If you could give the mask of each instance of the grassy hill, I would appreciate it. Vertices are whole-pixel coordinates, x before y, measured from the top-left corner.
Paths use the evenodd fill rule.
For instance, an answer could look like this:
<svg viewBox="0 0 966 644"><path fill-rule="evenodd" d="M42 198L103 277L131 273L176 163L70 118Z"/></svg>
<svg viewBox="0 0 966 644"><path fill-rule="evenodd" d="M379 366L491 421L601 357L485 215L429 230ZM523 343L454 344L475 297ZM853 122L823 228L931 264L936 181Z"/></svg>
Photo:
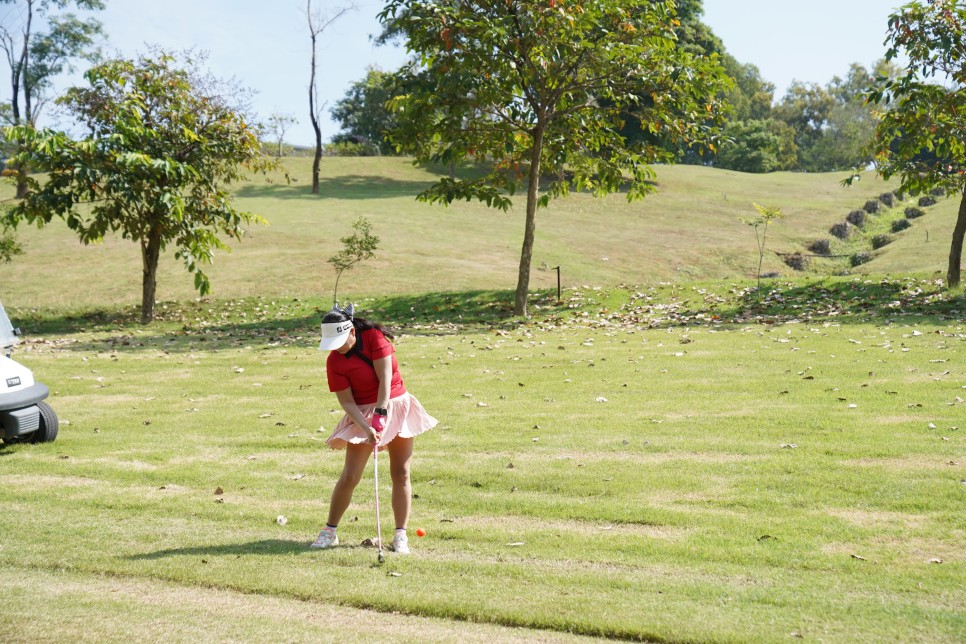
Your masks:
<svg viewBox="0 0 966 644"><path fill-rule="evenodd" d="M434 179L435 173L398 158L333 158L324 160L320 195L309 194L310 159L290 159L287 166L294 182L288 184L277 175L270 184L260 177L237 187L238 206L266 217L270 225L252 227L230 254L220 253L210 271L216 297L264 296L331 296L335 274L325 260L336 252L358 216L369 218L382 242L376 258L343 276L342 297L484 289L512 289L515 285L523 228L523 205L521 197L507 214L475 203L459 203L447 208L415 202L414 196ZM802 252L811 241L828 236L828 228L872 198L896 186L870 178L848 189L839 185L841 174L749 174L692 166L658 167L656 192L643 201L629 204L620 193L601 200L581 193L556 201L538 215L532 289L556 287L556 274L548 268L561 265L564 285L636 284L697 279L741 279L753 277L758 258L753 230L738 219L754 216L753 202L780 207L786 216L770 228L765 270L794 274L774 252ZM0 269L0 295L7 306L68 308L138 303L140 296L140 257L136 243L113 239L85 248L59 220L42 232L24 227L19 233L28 253ZM942 200L872 261L855 270L927 274L944 269L957 204ZM173 258L169 248L159 270L158 300L181 300L195 296L190 277ZM868 235L860 235L848 244L836 242L832 252L845 255L869 247ZM846 260L817 260L808 270L823 273L849 269ZM901 217L902 205L879 218Z"/></svg>

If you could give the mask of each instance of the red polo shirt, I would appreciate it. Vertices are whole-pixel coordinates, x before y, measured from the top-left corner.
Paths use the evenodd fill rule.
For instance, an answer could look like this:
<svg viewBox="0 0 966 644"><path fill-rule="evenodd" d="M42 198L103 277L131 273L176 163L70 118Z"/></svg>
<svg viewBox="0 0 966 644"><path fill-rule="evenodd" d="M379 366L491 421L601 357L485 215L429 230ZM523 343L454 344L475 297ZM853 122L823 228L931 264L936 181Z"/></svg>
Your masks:
<svg viewBox="0 0 966 644"><path fill-rule="evenodd" d="M357 355L350 354L344 355L335 350L331 350L326 361L328 384L331 392L338 392L350 388L357 406L377 403L379 382L374 369ZM381 332L375 329L369 329L361 332L363 354L374 362L381 358L392 356L392 377L390 389L390 398L394 398L407 392L398 369L398 365L393 346Z"/></svg>

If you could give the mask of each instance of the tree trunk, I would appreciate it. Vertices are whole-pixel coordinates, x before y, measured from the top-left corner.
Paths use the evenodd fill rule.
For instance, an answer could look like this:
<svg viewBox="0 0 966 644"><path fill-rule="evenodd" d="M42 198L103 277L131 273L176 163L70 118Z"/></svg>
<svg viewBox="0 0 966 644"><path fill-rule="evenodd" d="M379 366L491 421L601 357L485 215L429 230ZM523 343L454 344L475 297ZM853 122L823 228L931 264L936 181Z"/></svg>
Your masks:
<svg viewBox="0 0 966 644"><path fill-rule="evenodd" d="M161 238L160 233L153 229L149 234L148 239L141 242L143 268L141 324L147 324L153 321L157 279L157 270L160 256Z"/></svg>
<svg viewBox="0 0 966 644"><path fill-rule="evenodd" d="M312 168L312 194L319 194L320 189L319 184L319 179L320 163L322 155L321 135L317 129L316 140L316 146Z"/></svg>
<svg viewBox="0 0 966 644"><path fill-rule="evenodd" d="M966 190L964 190L958 213L958 218L953 233L949 258L947 277L947 283L950 288L956 288L960 285L962 256L964 240L966 236Z"/></svg>
<svg viewBox="0 0 966 644"><path fill-rule="evenodd" d="M321 108L316 105L317 101L316 79L317 73L317 38L322 28L315 25L313 21L311 4L311 0L307 0L306 14L308 18L311 37L311 71L309 89L310 120L315 134L315 150L312 168L312 194L319 194L319 171L322 152L322 142L320 125L318 119Z"/></svg>
<svg viewBox="0 0 966 644"><path fill-rule="evenodd" d="M14 168L17 172L16 179L16 191L15 198L19 200L27 197L29 190L27 180L28 168L24 165L15 165Z"/></svg>
<svg viewBox="0 0 966 644"><path fill-rule="evenodd" d="M518 282L515 295L514 314L520 316L528 316L527 306L532 256L535 237L535 216L537 207L540 175L540 164L544 134L543 128L538 128L534 133L533 145L531 153L527 195L525 231L518 276Z"/></svg>

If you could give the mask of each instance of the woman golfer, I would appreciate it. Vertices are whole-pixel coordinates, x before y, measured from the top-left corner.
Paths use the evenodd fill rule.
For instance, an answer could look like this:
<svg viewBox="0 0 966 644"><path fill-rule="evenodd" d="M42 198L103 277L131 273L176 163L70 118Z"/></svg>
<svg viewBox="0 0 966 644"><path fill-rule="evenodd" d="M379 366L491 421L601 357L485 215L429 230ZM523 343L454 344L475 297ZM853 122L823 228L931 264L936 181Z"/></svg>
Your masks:
<svg viewBox="0 0 966 644"><path fill-rule="evenodd" d="M391 342L394 336L380 325L355 316L351 305L345 309L335 308L324 316L321 326L322 336L319 350L330 350L326 364L329 389L334 392L346 414L337 425L326 442L331 449L346 449L344 467L332 493L327 523L311 547L320 549L338 545L337 528L376 444L389 453L392 488L392 505L396 529L393 541L394 552L409 554L406 530L411 504L410 464L414 437L434 427L438 421L427 413L418 401L405 390Z"/></svg>

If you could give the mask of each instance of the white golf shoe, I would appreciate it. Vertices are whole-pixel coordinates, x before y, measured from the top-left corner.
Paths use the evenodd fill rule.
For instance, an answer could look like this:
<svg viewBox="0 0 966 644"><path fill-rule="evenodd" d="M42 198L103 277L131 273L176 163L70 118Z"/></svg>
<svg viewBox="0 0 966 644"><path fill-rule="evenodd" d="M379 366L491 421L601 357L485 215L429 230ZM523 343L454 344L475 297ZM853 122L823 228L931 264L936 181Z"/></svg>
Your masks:
<svg viewBox="0 0 966 644"><path fill-rule="evenodd" d="M397 532L394 536L392 546L394 553L407 555L410 554L408 543L408 538L405 532Z"/></svg>
<svg viewBox="0 0 966 644"><path fill-rule="evenodd" d="M326 549L338 545L339 541L335 530L327 527L320 532L318 537L310 547L314 549Z"/></svg>

